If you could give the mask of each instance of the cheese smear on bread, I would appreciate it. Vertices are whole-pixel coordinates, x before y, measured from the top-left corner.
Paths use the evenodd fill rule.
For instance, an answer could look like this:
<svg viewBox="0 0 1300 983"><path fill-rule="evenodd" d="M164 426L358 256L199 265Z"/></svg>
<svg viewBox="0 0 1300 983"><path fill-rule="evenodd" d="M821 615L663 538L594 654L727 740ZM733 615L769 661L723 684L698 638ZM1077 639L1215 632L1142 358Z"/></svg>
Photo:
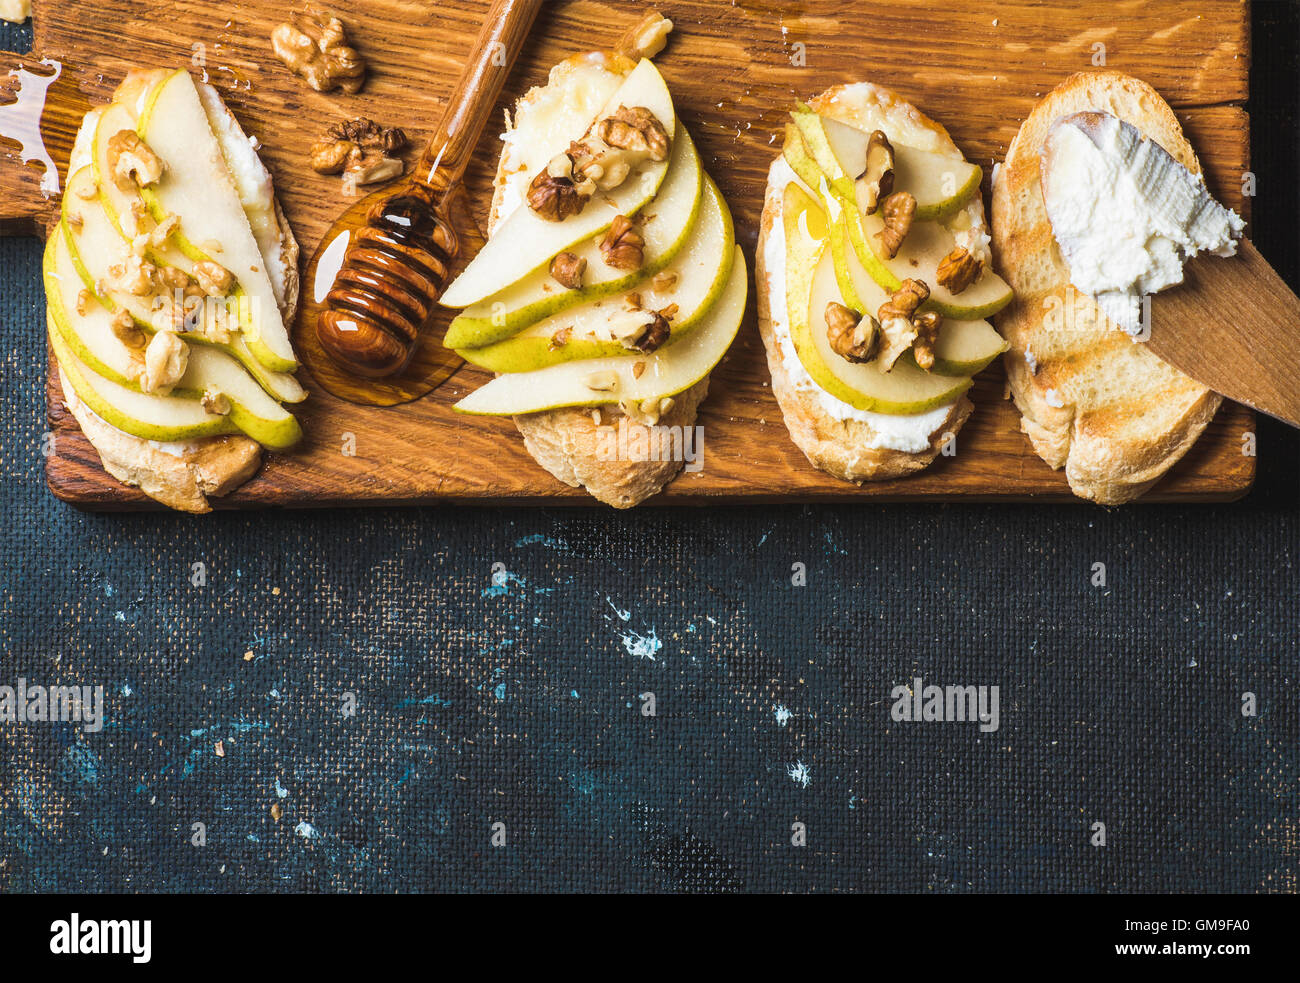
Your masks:
<svg viewBox="0 0 1300 983"><path fill-rule="evenodd" d="M1065 116L1052 127L1043 148L1042 183L1047 213L1074 286L1094 299L1109 318L1132 335L1142 332L1141 298L1183 281L1183 262L1205 250L1219 256L1233 256L1245 223L1236 213L1214 201L1200 176L1192 174L1155 142L1110 114L1083 114L1097 121L1085 131Z"/></svg>
<svg viewBox="0 0 1300 983"><path fill-rule="evenodd" d="M951 403L920 414L894 415L862 410L841 401L816 384L799 358L790 332L785 280L786 258L784 223L779 210L768 231L764 246L764 265L769 279L768 302L770 323L779 347L783 364L794 388L815 398L823 411L836 420L868 423L875 433L866 446L875 449L882 448L909 453L919 453L929 448L932 434L943 425L951 410ZM768 185L783 188L789 183L799 180L782 155L773 161Z"/></svg>

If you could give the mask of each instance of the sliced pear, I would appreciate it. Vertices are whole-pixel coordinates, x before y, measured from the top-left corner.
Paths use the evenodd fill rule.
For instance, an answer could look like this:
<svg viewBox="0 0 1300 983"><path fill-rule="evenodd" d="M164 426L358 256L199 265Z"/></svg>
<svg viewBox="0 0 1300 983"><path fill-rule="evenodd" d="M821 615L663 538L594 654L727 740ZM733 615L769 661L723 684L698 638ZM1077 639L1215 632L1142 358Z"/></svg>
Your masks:
<svg viewBox="0 0 1300 983"><path fill-rule="evenodd" d="M501 375L463 399L453 407L459 412L483 415L510 415L532 413L567 406L599 406L627 399L639 400L674 395L689 388L709 374L729 348L741 324L746 306L748 274L742 250L736 245L731 272L724 292L697 330L679 343L638 358L617 357L563 363L528 373ZM591 388L594 381L603 386L599 391Z"/></svg>
<svg viewBox="0 0 1300 983"><path fill-rule="evenodd" d="M978 279L959 294L955 294L937 282L937 267L956 246L953 232L937 222L913 222L897 257L889 260L879 253L879 240L875 236L883 227L883 219L876 213L859 220L855 210L845 209L846 221L855 252L873 278L888 291L895 291L904 278L922 279L932 290L928 304L945 316L962 319L981 318L995 314L1010 302L1013 295L1010 286L987 267Z"/></svg>
<svg viewBox="0 0 1300 983"><path fill-rule="evenodd" d="M43 266L49 319L61 341L83 366L114 385L139 393L140 362L117 336L111 325L112 315L105 306L94 302L84 306L84 313L77 310L77 296L83 285L72 261L65 229L61 225L47 244ZM209 389L219 391L231 402L230 420L237 429L273 450L291 446L302 437L298 421L267 393L227 354L211 347L192 346L186 371L171 395L198 401Z"/></svg>
<svg viewBox="0 0 1300 983"><path fill-rule="evenodd" d="M544 220L524 204L514 210L439 300L446 307L466 308L514 284L549 264L554 256L606 230L619 213L630 218L655 196L666 175L669 161L651 162L611 191L591 197L582 212L558 222ZM630 72L596 119L612 115L620 106L645 107L662 123L666 132L679 139L671 95L657 68L645 58Z"/></svg>
<svg viewBox="0 0 1300 983"><path fill-rule="evenodd" d="M50 343L65 377L83 403L109 424L127 433L144 439L170 442L237 433L238 429L230 417L208 413L196 399L140 393L110 381L96 374L80 361L63 340L60 332L52 328L49 332Z"/></svg>
<svg viewBox="0 0 1300 983"><path fill-rule="evenodd" d="M640 230L645 240L643 267L630 273L605 264L598 235L571 250L588 264L582 285L576 289L565 288L550 275L549 266L536 270L515 284L471 306L455 318L449 326L443 344L455 349L486 346L518 333L530 325L576 306L629 290L636 282L665 268L684 247L699 216L703 185L703 172L697 151L684 127L680 127L675 141L667 175L653 201L653 218L642 222Z"/></svg>
<svg viewBox="0 0 1300 983"><path fill-rule="evenodd" d="M539 322L511 338L483 348L457 350L467 361L498 372L526 372L567 361L641 354L625 347L615 334L615 327L620 321L630 325L649 320L644 311L658 311L676 303L678 311L671 321L671 334L665 346L677 344L695 330L722 293L728 281L734 257L734 231L730 212L712 179L707 179L699 224L692 231L689 244L670 266L668 272L677 275L673 285L656 289L650 276L630 288L640 296L640 312L631 310L622 295L573 308ZM567 341L558 347L552 344L558 332L566 332Z"/></svg>
<svg viewBox="0 0 1300 983"><path fill-rule="evenodd" d="M1006 342L985 319L957 319L944 317L935 346L935 362L930 371L940 375L959 376L976 374L1007 349ZM848 242L844 224L847 218L840 214L839 221L830 229L829 246L836 282L844 304L861 314L876 315L889 296L861 265Z"/></svg>
<svg viewBox="0 0 1300 983"><path fill-rule="evenodd" d="M130 253L130 245L109 217L105 200L97 195L94 173L89 166L78 171L69 179L63 199L63 225L72 262L85 288L111 312L126 308L141 329L153 334L152 305L150 298L136 296L108 288L110 267L125 262ZM270 395L283 402L296 403L305 399L308 393L291 374L268 371L254 356L241 336L236 333L228 344L219 344L199 335L191 335L187 340L220 348L235 357ZM163 260L155 254L150 260Z"/></svg>
<svg viewBox="0 0 1300 983"><path fill-rule="evenodd" d="M977 165L947 156L893 143L895 158L893 190L910 192L917 201L916 220L943 220L961 209L977 190L982 178L982 171ZM819 169L828 176L832 190L847 204L853 204L865 211L865 185L860 179L865 169L870 133L848 124L805 109L792 112L795 124Z"/></svg>
<svg viewBox="0 0 1300 983"><path fill-rule="evenodd" d="M161 179L140 192L144 201L158 222L173 214L180 219L180 229L173 237L178 249L195 262L215 261L232 273L250 310L243 326L244 339L257 359L271 371L292 372L298 365L258 244L197 90L188 70L178 69L150 89L135 129L167 166Z"/></svg>
<svg viewBox="0 0 1300 983"><path fill-rule="evenodd" d="M950 403L970 387L970 378L945 376L921 370L908 356L900 359L889 373L881 371L877 362L858 364L848 362L832 351L825 328L824 311L829 301L842 302L827 241L825 217L815 200L797 183L791 182L784 191L783 220L786 236L786 292L791 334L797 356L815 383L836 398L858 409L896 415L913 415Z"/></svg>

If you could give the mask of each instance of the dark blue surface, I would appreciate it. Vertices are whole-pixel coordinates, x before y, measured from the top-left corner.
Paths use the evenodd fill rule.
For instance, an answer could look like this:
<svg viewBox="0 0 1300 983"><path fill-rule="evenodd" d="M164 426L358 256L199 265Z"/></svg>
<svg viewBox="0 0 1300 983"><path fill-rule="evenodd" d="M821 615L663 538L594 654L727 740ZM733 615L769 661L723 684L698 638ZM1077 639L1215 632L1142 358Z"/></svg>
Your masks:
<svg viewBox="0 0 1300 983"><path fill-rule="evenodd" d="M1296 435L1267 421L1260 424L1260 486L1244 503L1207 507L849 507L610 511L413 510L90 516L53 500L42 480L44 346L35 241L0 241L0 329L5 333L0 438L4 562L0 564L0 685L29 681L106 686L109 723L95 736L66 725L0 725L0 891L250 891L590 889L1295 891L1300 803L1296 673L1300 539ZM1254 238L1295 285L1295 14L1264 3L1256 7L1254 126L1259 183ZM1000 685L1001 729L989 735L968 724L900 724L890 720L891 689L917 675L941 684ZM1258 694L1259 716L1241 716L1242 692ZM1106 823L1108 846L1089 846L1092 823ZM808 846L790 845L792 823L806 823ZM492 823L505 822L507 846L491 846ZM1106 564L1108 587L1089 583L1095 562ZM806 564L807 587L791 585L792 564ZM655 693L656 717L641 715L644 692ZM206 824L206 846L192 846L193 823ZM191 584L193 563L205 564L207 586Z"/></svg>

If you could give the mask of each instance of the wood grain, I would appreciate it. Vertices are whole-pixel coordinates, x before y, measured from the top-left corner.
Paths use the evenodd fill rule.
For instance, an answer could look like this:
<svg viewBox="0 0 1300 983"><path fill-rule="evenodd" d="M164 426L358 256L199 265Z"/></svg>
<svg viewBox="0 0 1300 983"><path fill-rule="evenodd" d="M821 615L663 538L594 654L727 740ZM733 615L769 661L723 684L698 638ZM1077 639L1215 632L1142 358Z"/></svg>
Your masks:
<svg viewBox="0 0 1300 983"><path fill-rule="evenodd" d="M1004 0L936 5L925 2L752 2L730 5L702 0L666 0L659 6L678 26L659 62L684 118L735 214L739 240L752 257L766 178L787 106L833 83L865 78L890 86L946 126L970 159L991 171L1035 101L1068 74L1089 68L1103 51L1107 66L1144 77L1173 104L1201 158L1212 190L1231 206L1242 207L1241 175L1249 166L1249 120L1240 105L1249 94L1249 16L1245 0L1062 5ZM487 0L432 4L402 0L339 0L334 4L372 64L371 80L357 97L311 93L273 59L267 38L288 7L280 0L224 4L179 0L44 0L36 6L36 52L65 62L81 94L103 102L130 65L202 62L240 120L260 140L291 222L308 255L341 208L337 179L317 176L306 167L305 150L331 120L363 114L407 129L417 145L432 133L487 7ZM301 412L307 440L291 454L272 455L262 474L221 505L238 507L446 502L590 503L586 494L557 483L531 460L510 420L458 418L449 406L488 377L466 365L430 397L400 408L358 408L331 398L305 377L312 396ZM959 437L957 454L911 478L854 488L812 469L789 441L770 388L751 304L740 338L716 373L700 421L705 428L704 470L679 477L656 502L706 504L714 502L1027 499L1074 501L1064 480L1031 452L997 366L982 374L971 393L977 409ZM504 90L498 113L569 53L611 45L644 5L578 0L548 3ZM1242 456L1242 433L1254 429L1252 412L1229 403L1197 444L1145 500L1224 500L1243 495L1254 478L1254 458ZM48 404L58 450L47 465L51 488L61 497L94 508L150 507L151 503L107 477L51 385ZM476 218L483 225L497 149L496 128L489 125L466 177ZM9 164L0 168L0 201L23 191L26 174ZM6 225L47 222L53 207L36 197L34 216L17 211ZM356 456L342 453L349 433L355 437Z"/></svg>

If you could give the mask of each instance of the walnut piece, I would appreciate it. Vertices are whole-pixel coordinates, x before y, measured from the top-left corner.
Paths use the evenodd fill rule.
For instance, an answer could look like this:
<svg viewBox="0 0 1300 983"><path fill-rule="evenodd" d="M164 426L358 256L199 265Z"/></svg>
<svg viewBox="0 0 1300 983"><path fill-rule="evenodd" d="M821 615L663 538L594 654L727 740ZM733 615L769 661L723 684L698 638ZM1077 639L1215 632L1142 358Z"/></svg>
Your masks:
<svg viewBox="0 0 1300 983"><path fill-rule="evenodd" d="M404 163L399 159L369 153L358 160L351 160L343 173L342 186L343 194L348 197L355 197L359 195L358 186L376 184L392 180L404 174Z"/></svg>
<svg viewBox="0 0 1300 983"><path fill-rule="evenodd" d="M132 254L122 263L110 265L108 269L108 286L112 290L138 297L145 297L154 292L158 269L152 264L146 262L139 256Z"/></svg>
<svg viewBox="0 0 1300 983"><path fill-rule="evenodd" d="M560 252L552 259L549 270L550 274L558 283L570 289L577 289L581 287L583 275L587 267L587 260L571 252Z"/></svg>
<svg viewBox="0 0 1300 983"><path fill-rule="evenodd" d="M585 386L593 391L600 392L613 392L618 388L619 378L616 372L612 370L592 372L584 379Z"/></svg>
<svg viewBox="0 0 1300 983"><path fill-rule="evenodd" d="M875 130L870 135L866 152L866 167L860 179L865 192L865 200L861 203L865 213L869 214L875 211L880 200L889 196L892 192L894 181L895 154L892 146L883 131Z"/></svg>
<svg viewBox="0 0 1300 983"><path fill-rule="evenodd" d="M655 426L663 416L675 405L675 400L671 397L651 397L640 400L625 398L619 401L618 405L621 412L634 423L644 426Z"/></svg>
<svg viewBox="0 0 1300 983"><path fill-rule="evenodd" d="M918 337L921 327L914 316L920 304L927 300L930 292L928 287L923 281L907 278L883 305L877 310L877 316L884 338L884 344L878 357L882 371L890 371L901 355L911 348ZM937 320L932 328L937 332Z"/></svg>
<svg viewBox="0 0 1300 983"><path fill-rule="evenodd" d="M209 388L204 393L200 401L202 408L207 412L215 415L226 416L231 412L231 403L227 396L214 388Z"/></svg>
<svg viewBox="0 0 1300 983"><path fill-rule="evenodd" d="M884 228L875 235L880 241L887 258L891 259L897 256L900 247L910 229L917 205L915 197L906 191L890 194L881 205Z"/></svg>
<svg viewBox="0 0 1300 983"><path fill-rule="evenodd" d="M594 184L575 176L573 158L566 153L562 153L553 159L531 182L527 194L527 204L540 217L549 221L561 221L582 211L594 190Z"/></svg>
<svg viewBox="0 0 1300 983"><path fill-rule="evenodd" d="M195 264L193 268L193 275L204 295L211 297L224 297L229 295L235 284L235 278L231 272L213 261L203 261Z"/></svg>
<svg viewBox="0 0 1300 983"><path fill-rule="evenodd" d="M938 265L936 278L939 284L954 294L959 294L978 278L982 270L982 263L964 247L957 247L946 256Z"/></svg>
<svg viewBox="0 0 1300 983"><path fill-rule="evenodd" d="M617 215L600 243L600 247L605 263L613 268L629 271L637 270L642 266L644 251L644 239L634 227L631 221L622 215Z"/></svg>
<svg viewBox="0 0 1300 983"><path fill-rule="evenodd" d="M631 341L629 347L647 354L653 352L662 346L669 338L671 330L669 321L671 316L664 311L649 312L653 317L642 333Z"/></svg>
<svg viewBox="0 0 1300 983"><path fill-rule="evenodd" d="M919 367L927 371L933 368L935 361L934 349L942 319L941 315L936 311L924 311L912 318L912 323L917 333L912 346L915 359Z"/></svg>
<svg viewBox="0 0 1300 983"><path fill-rule="evenodd" d="M668 35L673 29L673 22L652 9L636 24L627 30L616 45L616 52L635 61L645 58L652 58L662 51L666 44Z"/></svg>
<svg viewBox="0 0 1300 983"><path fill-rule="evenodd" d="M130 314L125 309L116 311L110 322L110 327L115 337L134 353L145 349L147 339L144 332L138 327Z"/></svg>
<svg viewBox="0 0 1300 983"><path fill-rule="evenodd" d="M128 191L149 186L160 180L165 167L161 160L134 130L123 129L110 138L107 145L108 164L114 181L118 188Z"/></svg>
<svg viewBox="0 0 1300 983"><path fill-rule="evenodd" d="M567 155L573 162L573 172L576 177L590 181L601 190L610 190L623 184L634 169L647 160L658 162L667 159L670 147L668 134L658 119L646 108L620 106L614 114L598 121L581 140L571 142Z"/></svg>
<svg viewBox="0 0 1300 983"><path fill-rule="evenodd" d="M181 379L187 369L189 349L176 333L164 330L155 334L146 347L144 357L144 369L139 380L141 391L148 393L167 394Z"/></svg>
<svg viewBox="0 0 1300 983"><path fill-rule="evenodd" d="M303 78L313 90L324 93L338 88L349 94L356 94L365 85L366 63L357 50L349 45L346 30L342 22L330 12L309 8L291 14L291 22L278 25L271 34L272 47L277 57L294 72Z"/></svg>
<svg viewBox="0 0 1300 983"><path fill-rule="evenodd" d="M568 325L556 331L548 344L548 351L556 351L564 347L568 342L573 330L572 325Z"/></svg>
<svg viewBox="0 0 1300 983"><path fill-rule="evenodd" d="M360 117L332 124L319 141L312 146L310 156L312 169L323 174L337 174L350 167L357 166L368 156L386 158L405 149L409 142L405 132L399 128L383 127L368 118ZM366 151L374 152L367 156Z"/></svg>
<svg viewBox="0 0 1300 983"><path fill-rule="evenodd" d="M826 305L825 314L828 340L833 351L850 363L865 363L872 360L878 347L880 327L879 323L869 315L859 317L856 312L837 302L831 301Z"/></svg>

